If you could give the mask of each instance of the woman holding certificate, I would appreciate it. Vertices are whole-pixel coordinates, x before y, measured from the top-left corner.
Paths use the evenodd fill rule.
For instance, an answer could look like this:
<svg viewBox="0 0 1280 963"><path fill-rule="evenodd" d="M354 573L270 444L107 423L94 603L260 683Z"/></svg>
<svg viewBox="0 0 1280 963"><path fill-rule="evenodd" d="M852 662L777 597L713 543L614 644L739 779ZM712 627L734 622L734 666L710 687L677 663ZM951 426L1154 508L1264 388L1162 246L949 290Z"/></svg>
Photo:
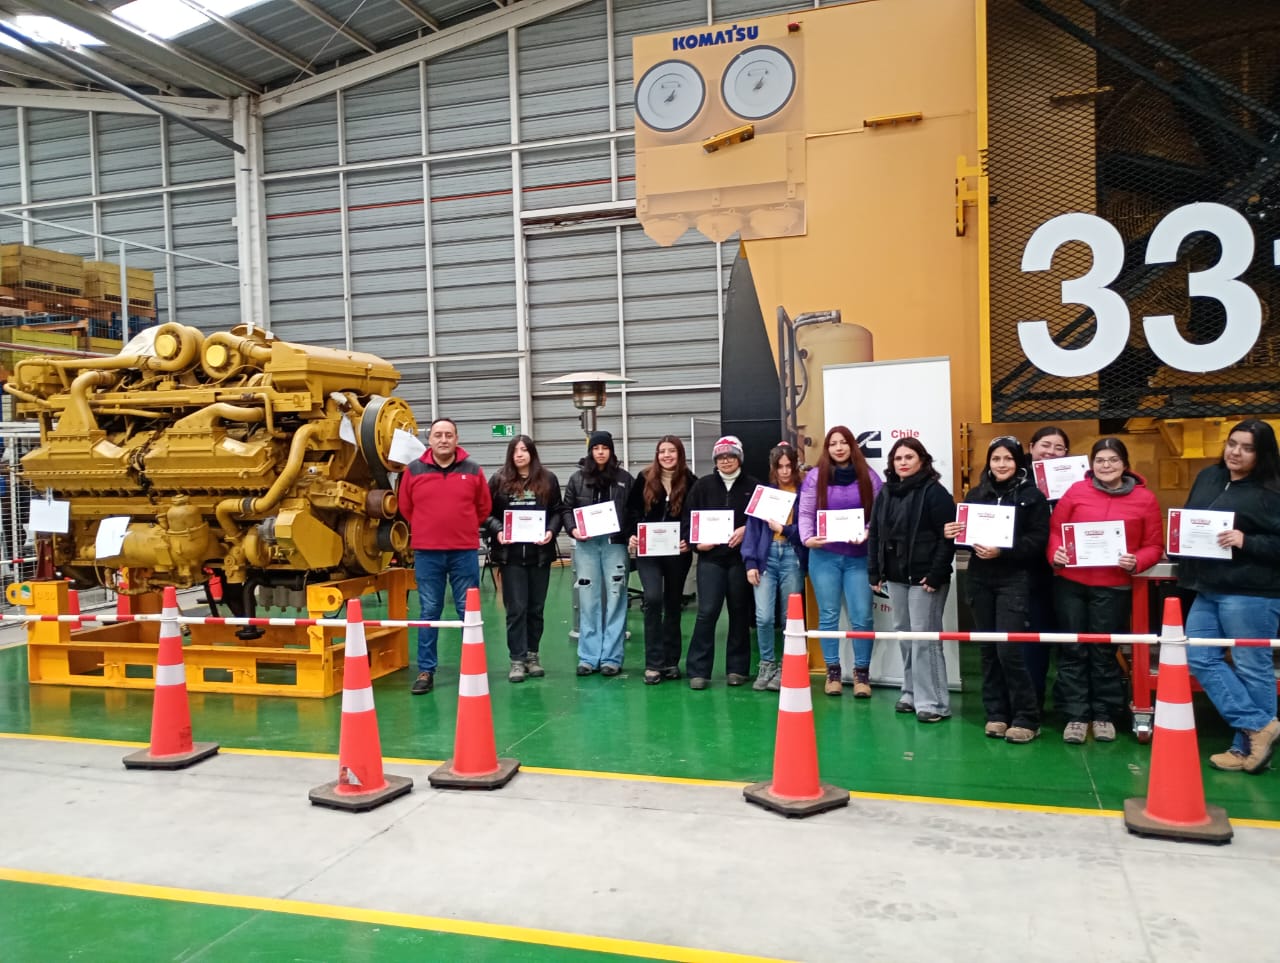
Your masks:
<svg viewBox="0 0 1280 963"><path fill-rule="evenodd" d="M1053 606L1053 569L1041 553L1031 565L1030 630L1039 633L1057 632L1059 628ZM1054 425L1040 426L1032 435L1028 451L1031 464L1029 470L1034 474L1036 462L1065 458L1070 455L1070 443L1066 430ZM1050 660L1055 647L1052 643L1031 642L1022 644L1023 658L1036 690L1038 708L1043 713ZM1048 485L1041 492L1046 494L1050 513L1057 503L1057 497L1051 497Z"/></svg>
<svg viewBox="0 0 1280 963"><path fill-rule="evenodd" d="M869 579L876 592L886 588L892 604L894 631L941 632L946 599L950 586L955 543L945 536L945 525L955 520L955 504L942 483L929 453L918 439L911 437L896 440L889 452L886 482L873 507L869 541ZM951 716L943 643L939 641L904 641L900 643L903 666L902 692L894 709L903 713L915 712L918 722L935 724Z"/></svg>
<svg viewBox="0 0 1280 963"><path fill-rule="evenodd" d="M1054 604L1063 632L1111 634L1127 632L1130 623L1132 575L1157 563L1163 554L1162 523L1159 504L1141 477L1131 471L1126 445L1115 437L1105 437L1094 443L1090 455L1090 469L1085 479L1070 486L1051 515L1047 557L1055 569ZM1061 646L1054 694L1056 706L1068 716L1063 739L1070 744L1083 744L1091 727L1096 742L1115 740L1115 720L1126 709L1125 681L1112 643L1066 643Z"/></svg>
<svg viewBox="0 0 1280 963"><path fill-rule="evenodd" d="M553 540L562 527L562 500L558 478L540 464L536 445L528 435L518 435L509 445L503 466L489 481L493 509L483 528L490 541L490 558L500 571L510 663L509 682L516 683L546 675L538 657L550 569L556 554Z"/></svg>
<svg viewBox="0 0 1280 963"><path fill-rule="evenodd" d="M745 534L746 510L758 482L742 468L743 447L737 436L727 435L717 440L712 451L716 470L695 482L686 504L689 517L689 541L698 551L697 583L698 609L686 659L690 689L707 689L714 662L715 632L721 609L727 604L729 622L726 649L727 684L735 687L747 682L750 665L750 632L754 603L740 548Z"/></svg>
<svg viewBox="0 0 1280 963"><path fill-rule="evenodd" d="M757 691L779 691L781 679L780 665L776 656L774 635L779 591L785 604L790 594L804 593L804 570L807 559L807 552L800 538L796 513L793 506L784 520L753 515L748 518L742 550L748 580L754 589L757 636L759 660L753 689ZM769 452L770 469L769 484L794 499L805 474L799 468L796 448L783 441Z"/></svg>
<svg viewBox="0 0 1280 963"><path fill-rule="evenodd" d="M1011 436L1000 436L989 444L985 467L979 481L957 509L957 521L946 524L944 534L971 549L966 590L976 631L1023 632L1028 630L1034 569L1043 564L1050 514L1048 502L1027 473L1027 458L1019 441ZM1030 743L1038 734L1040 722L1039 700L1019 642L981 643L982 697L986 716L985 735L1017 744Z"/></svg>
<svg viewBox="0 0 1280 963"><path fill-rule="evenodd" d="M578 676L587 676L598 670L604 676L617 676L621 670L625 635L628 569L627 538L622 529L632 478L619 464L610 432L594 431L588 439L588 453L565 488L563 524L575 540L574 565L579 604Z"/></svg>
<svg viewBox="0 0 1280 963"><path fill-rule="evenodd" d="M685 449L680 439L672 434L658 440L654 462L640 472L631 488L628 500L629 547L637 554L636 564L643 590L645 664L644 682L654 686L665 679L680 679L679 663L683 646L680 626L684 586L692 561L683 511L686 498L696 479L687 466Z"/></svg>
<svg viewBox="0 0 1280 963"><path fill-rule="evenodd" d="M819 610L819 630L837 631L842 600L854 631L871 631L873 627L871 593L867 572L866 517L882 484L879 476L868 466L852 432L844 425L828 429L816 469L808 474L801 489L798 516L799 534L809 553L809 572ZM871 697L870 670L874 641L857 638L854 642L854 698ZM842 695L839 639L823 639L822 645L826 671L825 693L830 696Z"/></svg>
<svg viewBox="0 0 1280 963"><path fill-rule="evenodd" d="M1170 555L1179 547L1179 586L1198 592L1186 620L1186 634L1193 638L1275 638L1280 621L1280 455L1274 430L1265 422L1249 419L1231 428L1220 462L1203 470L1196 478L1182 513L1170 512ZM1210 756L1210 764L1217 769L1258 774L1266 770L1278 736L1276 679L1271 648L1235 647L1228 664L1223 648L1189 646L1189 666L1220 714L1237 732L1229 750ZM1187 529L1191 520L1218 531L1201 546L1182 536L1175 545L1175 528Z"/></svg>

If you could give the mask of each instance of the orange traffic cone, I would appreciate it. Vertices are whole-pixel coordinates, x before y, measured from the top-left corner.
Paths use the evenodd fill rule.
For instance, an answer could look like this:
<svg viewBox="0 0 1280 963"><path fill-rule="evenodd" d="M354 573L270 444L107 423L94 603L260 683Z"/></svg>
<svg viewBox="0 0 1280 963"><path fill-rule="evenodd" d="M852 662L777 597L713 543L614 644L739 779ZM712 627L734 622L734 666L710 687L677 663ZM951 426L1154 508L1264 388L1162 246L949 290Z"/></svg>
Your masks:
<svg viewBox="0 0 1280 963"><path fill-rule="evenodd" d="M1166 598L1161 636L1157 694L1147 798L1128 798L1124 803L1124 822L1130 832L1139 835L1221 844L1229 843L1234 833L1223 808L1205 804L1186 652L1186 642L1179 599Z"/></svg>
<svg viewBox="0 0 1280 963"><path fill-rule="evenodd" d="M150 747L124 757L123 762L127 769L178 769L187 767L218 752L218 743L193 743L180 628L177 621L178 613L175 587L164 587L162 618L157 656Z"/></svg>
<svg viewBox="0 0 1280 963"><path fill-rule="evenodd" d="M358 598L348 601L339 759L339 776L337 780L312 789L309 794L311 804L350 811L367 811L410 792L414 783L410 778L384 774L361 603Z"/></svg>
<svg viewBox="0 0 1280 963"><path fill-rule="evenodd" d="M81 615L80 603L78 597L78 592L73 588L68 588L68 614L77 617ZM73 632L82 629L84 624L78 619L68 624L69 630Z"/></svg>
<svg viewBox="0 0 1280 963"><path fill-rule="evenodd" d="M480 610L478 587L467 591L460 665L459 692L454 756L428 776L430 784L436 788L487 789L501 788L511 780L519 769L519 762L515 759L497 757Z"/></svg>
<svg viewBox="0 0 1280 963"><path fill-rule="evenodd" d="M806 816L849 805L849 792L820 782L804 619L804 603L801 594L789 596L776 736L773 780L768 783L758 783L744 788L744 796L748 801L790 817Z"/></svg>

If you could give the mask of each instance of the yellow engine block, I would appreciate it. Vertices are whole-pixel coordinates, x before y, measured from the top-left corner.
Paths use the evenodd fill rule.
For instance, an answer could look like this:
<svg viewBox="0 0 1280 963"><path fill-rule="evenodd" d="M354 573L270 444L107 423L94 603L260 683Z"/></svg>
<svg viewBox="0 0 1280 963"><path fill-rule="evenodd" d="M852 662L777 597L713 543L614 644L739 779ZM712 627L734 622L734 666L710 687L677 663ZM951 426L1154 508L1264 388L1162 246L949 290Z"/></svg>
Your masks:
<svg viewBox="0 0 1280 963"><path fill-rule="evenodd" d="M4 389L16 399L16 416L40 420L41 443L21 460L21 476L34 488L70 502L70 531L53 536L54 564L79 583L111 585L115 570L128 568L130 591L144 592L168 585L184 588L205 581L211 571L232 585L276 584L356 577L380 572L408 543L408 528L398 516L389 453L395 430L417 431L409 404L391 395L401 378L394 366L374 355L289 343L243 325L206 336L193 327L170 323L142 331L113 358L35 358L21 361ZM103 520L123 516L129 519L120 547L98 544Z"/></svg>

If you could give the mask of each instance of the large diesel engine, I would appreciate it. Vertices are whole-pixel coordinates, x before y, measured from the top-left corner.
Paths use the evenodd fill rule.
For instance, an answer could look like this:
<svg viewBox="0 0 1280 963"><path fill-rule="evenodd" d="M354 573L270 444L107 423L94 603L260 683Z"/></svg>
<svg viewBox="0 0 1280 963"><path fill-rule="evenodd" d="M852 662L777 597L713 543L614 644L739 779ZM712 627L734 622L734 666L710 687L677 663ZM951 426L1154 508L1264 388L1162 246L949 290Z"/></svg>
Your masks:
<svg viewBox="0 0 1280 963"><path fill-rule="evenodd" d="M71 503L69 532L53 536L53 563L76 583L114 585L115 572L127 568L130 591L196 585L216 575L231 589L226 598L235 612L251 606L255 586L300 586L308 582L378 573L407 545L408 529L398 515L388 455L395 430L417 431L412 412L406 402L392 396L400 372L377 356L290 343L243 325L206 336L190 326L168 323L142 331L114 357L64 359L41 357L21 361L5 388L16 400L17 417L40 419L40 446L21 459L22 476L38 494L47 490ZM104 518L128 516L123 544L105 556L97 538Z"/></svg>

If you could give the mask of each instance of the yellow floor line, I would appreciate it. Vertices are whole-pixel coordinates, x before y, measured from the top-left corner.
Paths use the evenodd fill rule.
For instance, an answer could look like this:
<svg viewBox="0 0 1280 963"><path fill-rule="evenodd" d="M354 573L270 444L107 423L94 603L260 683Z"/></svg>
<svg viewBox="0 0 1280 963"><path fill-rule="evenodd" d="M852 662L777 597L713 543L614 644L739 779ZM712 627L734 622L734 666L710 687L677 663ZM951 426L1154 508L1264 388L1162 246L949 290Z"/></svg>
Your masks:
<svg viewBox="0 0 1280 963"><path fill-rule="evenodd" d="M115 895L337 920L519 942L576 950L660 960L702 963L783 963L777 959L718 951L509 925L468 921L305 901L224 893L31 871L0 867L0 880Z"/></svg>
<svg viewBox="0 0 1280 963"><path fill-rule="evenodd" d="M1072 807L888 793L850 791L850 798L858 799L1020 812L1112 818L1121 818L1122 811ZM602 771L591 771L521 765L521 772L577 778L721 788L744 788L747 782ZM37 734L0 732L0 739L22 739L130 747L143 746L147 743ZM329 753L249 748L223 747L220 752L233 755L337 760L337 754ZM444 761L402 757L384 757L384 764L391 766L413 766L436 767ZM1280 820L1232 818L1233 824L1255 828L1280 829Z"/></svg>

